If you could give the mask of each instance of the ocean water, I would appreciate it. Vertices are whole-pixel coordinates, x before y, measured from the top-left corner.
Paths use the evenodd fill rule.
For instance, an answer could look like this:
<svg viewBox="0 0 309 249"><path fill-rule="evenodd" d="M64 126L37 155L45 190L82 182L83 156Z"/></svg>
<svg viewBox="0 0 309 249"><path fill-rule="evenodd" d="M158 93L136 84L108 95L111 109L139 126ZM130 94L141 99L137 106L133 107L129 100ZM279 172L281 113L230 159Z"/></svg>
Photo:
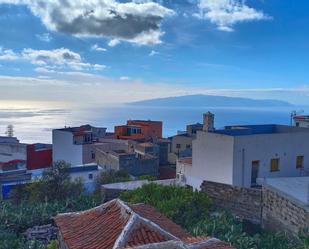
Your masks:
<svg viewBox="0 0 309 249"><path fill-rule="evenodd" d="M163 107L145 107L120 105L118 106L97 108L77 109L70 109L28 108L16 108L0 109L0 135L4 135L7 124L14 124L15 135L19 138L21 142L30 143L39 142L50 143L52 138L52 129L57 128L62 128L65 126L78 126L84 124L90 124L96 126L108 127L108 131L112 131L115 125L125 124L126 120L133 119L159 120L163 121L163 132L165 137L176 134L180 130L185 130L186 125L191 123L202 122L202 113L209 111L215 113L215 124L216 128L221 128L227 125L250 124L290 124L290 114L292 110L304 110L307 114L309 111L308 107L261 108L205 107L179 107L175 108Z"/></svg>

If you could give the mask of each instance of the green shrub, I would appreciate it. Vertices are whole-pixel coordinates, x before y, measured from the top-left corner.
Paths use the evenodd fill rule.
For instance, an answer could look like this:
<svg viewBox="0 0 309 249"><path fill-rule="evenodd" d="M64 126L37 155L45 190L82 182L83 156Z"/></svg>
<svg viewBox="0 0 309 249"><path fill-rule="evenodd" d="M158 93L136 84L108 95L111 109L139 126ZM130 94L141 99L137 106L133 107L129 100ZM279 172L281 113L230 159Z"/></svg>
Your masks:
<svg viewBox="0 0 309 249"><path fill-rule="evenodd" d="M189 188L174 186L164 186L151 183L144 186L135 190L129 191L122 193L121 198L122 199L131 203L145 203L150 205L154 207L165 215L173 220L178 224L183 226L192 225L204 218L208 216L208 211L210 207L211 203L207 195L201 192L193 191Z"/></svg>

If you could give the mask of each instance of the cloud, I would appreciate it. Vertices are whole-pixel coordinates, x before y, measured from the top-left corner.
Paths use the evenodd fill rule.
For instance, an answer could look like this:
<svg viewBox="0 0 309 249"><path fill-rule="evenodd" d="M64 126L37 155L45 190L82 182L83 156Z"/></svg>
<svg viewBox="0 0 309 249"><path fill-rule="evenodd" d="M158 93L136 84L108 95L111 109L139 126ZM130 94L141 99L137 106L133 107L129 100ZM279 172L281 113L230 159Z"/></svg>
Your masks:
<svg viewBox="0 0 309 249"><path fill-rule="evenodd" d="M19 57L13 50L9 49L3 49L1 46L0 48L0 60L4 60L9 61L17 60Z"/></svg>
<svg viewBox="0 0 309 249"><path fill-rule="evenodd" d="M126 76L121 76L119 79L123 81L130 80L130 77Z"/></svg>
<svg viewBox="0 0 309 249"><path fill-rule="evenodd" d="M160 53L154 50L152 50L149 54L149 56L154 56L159 54Z"/></svg>
<svg viewBox="0 0 309 249"><path fill-rule="evenodd" d="M50 42L52 39L51 35L48 33L44 33L42 34L37 34L36 37L40 40L44 42Z"/></svg>
<svg viewBox="0 0 309 249"><path fill-rule="evenodd" d="M120 40L118 39L113 39L108 42L108 46L112 47L117 46L120 42Z"/></svg>
<svg viewBox="0 0 309 249"><path fill-rule="evenodd" d="M143 45L156 44L161 42L160 37L163 33L160 27L162 22L165 18L174 14L174 11L163 6L158 3L150 1L143 1L119 2L115 0L100 0L78 1L71 1L55 0L51 1L39 0L0 0L0 3L22 4L27 6L35 16L39 17L48 30L55 31L78 36L95 37L102 37L110 39L116 39L120 41L126 41ZM151 37L156 39L150 39Z"/></svg>
<svg viewBox="0 0 309 249"><path fill-rule="evenodd" d="M50 50L36 50L29 48L23 49L22 53L17 53L10 49L2 50L4 49L0 48L0 60L24 60L28 61L33 64L38 66L35 71L43 73L47 73L54 72L51 70L58 69L67 69L67 68L75 70L103 70L107 66L99 64L93 64L85 62L78 53L72 51L66 48L62 48Z"/></svg>
<svg viewBox="0 0 309 249"><path fill-rule="evenodd" d="M199 0L198 7L200 12L193 15L201 19L205 19L216 25L219 30L227 32L231 32L234 31L233 26L238 23L243 22L265 20L272 18L264 13L263 12L250 7L246 4L246 0Z"/></svg>
<svg viewBox="0 0 309 249"><path fill-rule="evenodd" d="M276 99L288 101L297 104L308 104L309 90L309 85L301 86L293 88L273 88L239 89L223 89L209 88L206 86L171 84L166 83L146 82L131 79L123 80L105 77L89 73L72 71L73 72L59 72L49 75L49 78L27 77L0 76L0 97L1 101L12 100L61 102L65 101L66 104L80 107L95 106L112 103L124 103L146 99L195 94L204 94L225 96L244 97L259 99ZM88 99L81 103L80 99ZM119 91L119 89L127 89L124 91Z"/></svg>
<svg viewBox="0 0 309 249"><path fill-rule="evenodd" d="M106 52L108 50L104 48L98 46L98 44L94 44L91 48L91 50L102 52Z"/></svg>

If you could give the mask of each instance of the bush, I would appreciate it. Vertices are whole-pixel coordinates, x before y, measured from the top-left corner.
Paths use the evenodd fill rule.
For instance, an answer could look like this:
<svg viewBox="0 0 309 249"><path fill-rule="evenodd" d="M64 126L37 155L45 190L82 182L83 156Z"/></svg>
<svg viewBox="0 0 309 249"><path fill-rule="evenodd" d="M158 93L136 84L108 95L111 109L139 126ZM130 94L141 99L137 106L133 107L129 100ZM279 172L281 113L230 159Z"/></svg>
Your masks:
<svg viewBox="0 0 309 249"><path fill-rule="evenodd" d="M26 201L32 203L54 201L62 201L69 198L74 198L80 196L84 191L84 189L82 181L71 181L69 173L69 167L71 166L63 161L59 161L54 163L52 167L47 169L43 173L42 178L32 183L27 184L23 185L18 185L14 191L12 191L11 196L12 201L16 204Z"/></svg>
<svg viewBox="0 0 309 249"><path fill-rule="evenodd" d="M199 220L207 217L209 208L211 203L207 195L202 192L193 191L190 189L184 187L172 186L164 186L151 183L144 186L135 190L129 191L122 193L121 198L122 199L131 203L145 203L151 205L171 219L176 223L185 227L189 224L192 225L199 221Z"/></svg>

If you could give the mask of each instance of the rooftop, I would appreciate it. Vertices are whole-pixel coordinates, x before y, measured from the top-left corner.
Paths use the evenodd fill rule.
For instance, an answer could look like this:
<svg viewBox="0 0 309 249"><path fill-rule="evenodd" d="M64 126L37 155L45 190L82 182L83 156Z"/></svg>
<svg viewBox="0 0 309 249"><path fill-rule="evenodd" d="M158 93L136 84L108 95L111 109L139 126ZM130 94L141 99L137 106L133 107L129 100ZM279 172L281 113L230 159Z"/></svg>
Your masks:
<svg viewBox="0 0 309 249"><path fill-rule="evenodd" d="M130 205L123 202L118 199L116 199L92 209L82 212L68 213L57 215L54 219L64 243L68 249L79 249L86 248L91 249L144 248L145 244L149 248L170 248L223 249L231 249L232 247L219 240L207 237L192 237L179 226L157 211L153 207L143 204ZM179 245L171 247L169 245Z"/></svg>
<svg viewBox="0 0 309 249"><path fill-rule="evenodd" d="M98 129L105 129L105 130L108 128L99 127L95 127L88 124L85 125L84 125L77 127L67 127L59 129L55 129L58 130L65 131L73 133L75 135L81 135L88 132L92 132L92 130L93 128Z"/></svg>
<svg viewBox="0 0 309 249"><path fill-rule="evenodd" d="M291 198L305 205L309 205L309 177L281 177L279 178L268 178L264 180L263 185L266 187L270 187L275 190L279 192L287 197Z"/></svg>
<svg viewBox="0 0 309 249"><path fill-rule="evenodd" d="M309 121L309 115L296 115L298 116L294 116L293 119L296 120L304 120L305 122L305 120L308 121Z"/></svg>
<svg viewBox="0 0 309 249"><path fill-rule="evenodd" d="M182 157L184 158L179 158L177 161L182 164L186 164L187 165L192 166L192 157Z"/></svg>
<svg viewBox="0 0 309 249"><path fill-rule="evenodd" d="M286 133L309 132L309 129L290 126L282 125L268 124L265 124L261 125L242 125L230 126L226 126L225 129L217 130L213 131L213 133L225 135L230 136L245 136L252 135L273 134L282 134Z"/></svg>

